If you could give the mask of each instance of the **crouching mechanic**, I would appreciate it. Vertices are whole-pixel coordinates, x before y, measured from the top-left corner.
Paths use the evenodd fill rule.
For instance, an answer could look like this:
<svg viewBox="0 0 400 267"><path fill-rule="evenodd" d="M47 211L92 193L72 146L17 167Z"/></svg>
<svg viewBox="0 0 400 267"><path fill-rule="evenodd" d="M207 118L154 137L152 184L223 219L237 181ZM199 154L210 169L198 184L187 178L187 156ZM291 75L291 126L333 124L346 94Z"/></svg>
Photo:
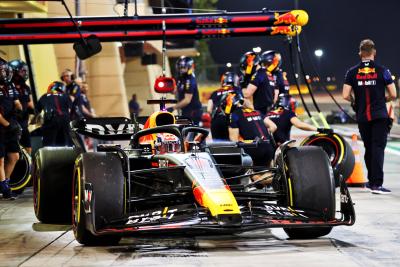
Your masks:
<svg viewBox="0 0 400 267"><path fill-rule="evenodd" d="M254 166L261 166L270 167L275 151L275 145L272 137L270 131L273 132L276 130L276 125L269 119L265 117L258 111L251 108L251 104L248 100L244 100L244 104L235 110L231 115L229 130L229 134L230 140L236 142L240 140L257 140L258 144L256 148L250 148L248 147L244 148L245 152L251 156ZM257 183L254 185L258 188L261 188L271 183L273 178L267 178L271 176L271 172L267 172L261 175L254 175L250 178Z"/></svg>
<svg viewBox="0 0 400 267"><path fill-rule="evenodd" d="M231 113L237 105L243 103L243 98L241 90L239 86L239 76L232 72L227 72L222 75L221 82L221 88L213 92L211 95L207 105L207 111L211 116L211 132L213 140L229 140L228 126L229 122L229 117Z"/></svg>
<svg viewBox="0 0 400 267"><path fill-rule="evenodd" d="M274 132L276 129L276 125L269 119L265 117L258 111L251 108L248 100L245 100L243 106L239 107L231 114L229 128L229 136L230 140L236 142L242 140L246 141L251 140L259 140L258 148L244 148L245 152L251 156L253 160L253 164L256 166L267 166L269 167L274 155L275 147L272 137L269 131Z"/></svg>
<svg viewBox="0 0 400 267"><path fill-rule="evenodd" d="M42 128L43 136L43 146L66 146L71 145L69 124L70 118L69 114L70 114L72 104L70 98L65 93L65 87L63 83L55 81L49 85L47 93L40 98L36 107L38 115L43 109L44 113L44 120Z"/></svg>
<svg viewBox="0 0 400 267"><path fill-rule="evenodd" d="M15 199L16 195L13 194L9 186L9 179L14 169L16 163L19 159L19 143L18 143L21 133L21 128L17 122L15 116L16 112L22 112L22 106L18 99L18 95L15 88L11 82L12 76L12 70L7 61L0 58L0 190L4 199ZM7 157L6 162L4 159L6 155Z"/></svg>
<svg viewBox="0 0 400 267"><path fill-rule="evenodd" d="M299 129L307 131L317 131L316 127L300 120L296 115L294 111L293 103L295 103L290 95L284 94L280 94L276 105L274 110L270 111L266 116L277 125L277 130L273 133L274 139L277 145L279 145L291 139L290 138L291 127L294 126Z"/></svg>

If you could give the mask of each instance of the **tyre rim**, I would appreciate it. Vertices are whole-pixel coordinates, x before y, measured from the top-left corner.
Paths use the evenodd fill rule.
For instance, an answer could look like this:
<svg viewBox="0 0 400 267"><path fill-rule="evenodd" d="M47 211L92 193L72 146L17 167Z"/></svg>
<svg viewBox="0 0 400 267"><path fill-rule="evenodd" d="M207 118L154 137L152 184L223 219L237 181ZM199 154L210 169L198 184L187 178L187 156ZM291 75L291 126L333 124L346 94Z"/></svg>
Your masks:
<svg viewBox="0 0 400 267"><path fill-rule="evenodd" d="M14 170L10 178L10 184L11 190L18 190L24 188L29 182L31 178L31 160L29 154L23 151L22 150L20 154L20 158L17 162L14 168Z"/></svg>
<svg viewBox="0 0 400 267"><path fill-rule="evenodd" d="M330 138L323 137L320 137L313 139L306 143L305 145L309 145L318 146L322 148L327 154L332 166L335 166L338 162L339 152L339 148L335 141Z"/></svg>
<svg viewBox="0 0 400 267"><path fill-rule="evenodd" d="M36 179L33 179L33 190L34 206L35 214L38 215L39 213L40 203L39 205L40 197L40 172L38 166L38 158L35 162L34 173L34 175Z"/></svg>
<svg viewBox="0 0 400 267"><path fill-rule="evenodd" d="M80 207L81 209L80 201L81 203L80 194L80 171L79 167L77 167L74 174L74 189L72 199L73 203L72 215L73 219L73 223L74 229L76 228L80 220Z"/></svg>

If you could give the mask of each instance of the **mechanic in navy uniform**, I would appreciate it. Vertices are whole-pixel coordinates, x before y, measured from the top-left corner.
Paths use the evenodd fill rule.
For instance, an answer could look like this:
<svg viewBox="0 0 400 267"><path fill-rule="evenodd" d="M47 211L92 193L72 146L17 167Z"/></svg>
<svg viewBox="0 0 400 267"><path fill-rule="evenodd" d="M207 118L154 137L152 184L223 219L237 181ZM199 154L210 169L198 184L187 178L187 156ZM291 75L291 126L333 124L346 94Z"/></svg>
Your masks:
<svg viewBox="0 0 400 267"><path fill-rule="evenodd" d="M65 87L66 91L65 91L68 96L69 96L72 103L71 110L70 119L73 120L80 119L84 117L82 109L82 104L81 89L79 85L77 84L75 80L76 78L73 72L69 69L65 69L62 73L61 75L61 79L66 85Z"/></svg>
<svg viewBox="0 0 400 267"><path fill-rule="evenodd" d="M9 62L9 64L13 70L12 82L17 90L19 96L19 100L22 106L22 111L21 116L17 117L18 122L22 128L22 132L21 137L19 143L30 155L32 150L31 145L30 132L29 134L28 126L29 114L34 114L34 106L30 87L25 83L28 79L29 75L29 70L27 65L24 61L20 60L13 60Z"/></svg>
<svg viewBox="0 0 400 267"><path fill-rule="evenodd" d="M343 98L348 101L354 101L358 126L364 144L365 150L364 158L368 172L368 186L374 194L390 194L391 191L383 187L382 188L384 175L383 171L384 155L384 151L386 146L388 133L390 128L390 122L386 106L386 102L396 99L396 89L390 71L386 68L374 62L376 51L373 40L367 39L360 42L359 55L361 58L361 62L347 71L343 88ZM354 93L354 100L351 94Z"/></svg>
<svg viewBox="0 0 400 267"><path fill-rule="evenodd" d="M258 111L265 116L268 111L272 108L274 103L275 103L279 93L276 87L275 78L270 71L266 68L269 62L270 58L269 50L265 52L260 55L260 62L261 66L252 77L248 86L244 91L244 97L249 100L252 99L254 109Z"/></svg>
<svg viewBox="0 0 400 267"><path fill-rule="evenodd" d="M89 87L88 83L84 81L85 82L82 82L80 87L81 91L81 95L82 113L84 118L92 118L96 117L94 110L91 105L90 101L87 95L88 91L89 91Z"/></svg>
<svg viewBox="0 0 400 267"><path fill-rule="evenodd" d="M226 72L222 75L221 82L221 88L213 92L208 100L207 111L211 116L211 132L213 140L229 140L229 135L228 131L229 119L231 113L235 108L238 104L242 104L243 102L242 90L241 90L239 82L239 76L233 72Z"/></svg>
<svg viewBox="0 0 400 267"><path fill-rule="evenodd" d="M281 66L282 62L282 58L280 53L276 51L272 50L271 50L264 52L265 63L265 67L269 73L270 72L273 75L276 83L276 87L278 88L279 92L279 94L289 94L289 92L290 86L286 76L286 73L282 71Z"/></svg>
<svg viewBox="0 0 400 267"><path fill-rule="evenodd" d="M245 100L242 106L234 110L230 117L229 132L229 136L230 140L236 142L242 140L246 141L253 140L259 140L258 148L247 148L243 149L252 157L254 166L267 166L269 167L275 151L275 146L272 138L270 132L274 132L276 129L276 125L269 119L265 117L259 111L252 109L249 100Z"/></svg>
<svg viewBox="0 0 400 267"><path fill-rule="evenodd" d="M43 141L43 146L66 146L71 145L69 124L70 120L70 113L72 104L69 97L65 92L65 85L61 82L55 81L49 85L47 93L42 96L37 103L36 108L38 115L43 109L44 113L44 119L42 127Z"/></svg>
<svg viewBox="0 0 400 267"><path fill-rule="evenodd" d="M259 62L260 64L260 58L257 53L253 52L254 51L249 51L244 54L241 58L239 62L239 68L241 73L240 80L240 84L241 88L247 88L248 85L252 77L255 73L260 67Z"/></svg>
<svg viewBox="0 0 400 267"><path fill-rule="evenodd" d="M303 122L296 116L293 105L292 96L285 94L280 94L274 110L270 111L266 116L277 125L277 130L273 134L274 139L277 145L279 145L289 140L290 140L290 134L292 126L294 126L299 129L307 131L317 131L316 127L307 123Z"/></svg>
<svg viewBox="0 0 400 267"><path fill-rule="evenodd" d="M9 186L9 179L14 169L16 163L19 159L19 143L18 143L21 133L21 128L16 120L16 114L22 112L22 107L20 102L18 99L18 94L14 86L11 82L12 76L12 70L7 61L1 58L0 57L0 190L4 199L15 199L16 195L11 190ZM5 161L5 156L8 159Z"/></svg>
<svg viewBox="0 0 400 267"><path fill-rule="evenodd" d="M192 58L184 56L181 56L176 63L176 70L178 75L177 80L177 85L178 103L172 107L168 108L168 111L181 110L181 115L189 118L192 120L194 125L199 125L202 115L202 107L201 103L199 99L199 94L195 75L194 74L194 62Z"/></svg>

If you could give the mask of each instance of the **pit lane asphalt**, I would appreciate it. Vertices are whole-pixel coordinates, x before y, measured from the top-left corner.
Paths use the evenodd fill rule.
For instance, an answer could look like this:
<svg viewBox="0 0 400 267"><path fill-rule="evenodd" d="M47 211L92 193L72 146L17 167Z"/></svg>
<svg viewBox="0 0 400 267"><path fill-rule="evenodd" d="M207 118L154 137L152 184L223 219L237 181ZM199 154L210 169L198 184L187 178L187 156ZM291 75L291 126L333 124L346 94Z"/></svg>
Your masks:
<svg viewBox="0 0 400 267"><path fill-rule="evenodd" d="M282 229L269 229L228 236L174 237L144 238L124 238L118 246L104 247L84 247L75 241L69 225L48 225L39 223L33 214L32 191L29 187L20 198L14 201L0 201L0 266L170 266L308 266L400 266L400 184L399 180L400 153L389 149L386 154L385 165L385 185L394 192L390 195L374 195L364 188L350 188L351 195L355 203L356 217L356 225L349 227L344 226L336 227L327 237L311 240L289 240ZM351 133L356 127L342 125L337 128ZM301 131L293 131L293 137L302 138L308 133ZM397 141L389 141L389 145L396 147L400 145Z"/></svg>

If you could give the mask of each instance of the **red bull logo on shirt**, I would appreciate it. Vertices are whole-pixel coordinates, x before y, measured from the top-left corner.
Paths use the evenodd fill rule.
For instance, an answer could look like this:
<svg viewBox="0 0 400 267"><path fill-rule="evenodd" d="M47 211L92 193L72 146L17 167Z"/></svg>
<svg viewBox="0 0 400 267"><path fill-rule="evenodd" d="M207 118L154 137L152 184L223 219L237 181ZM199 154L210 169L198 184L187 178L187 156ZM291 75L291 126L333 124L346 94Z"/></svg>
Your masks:
<svg viewBox="0 0 400 267"><path fill-rule="evenodd" d="M363 68L358 69L358 73L360 74L364 74L375 73L375 68L365 67Z"/></svg>

